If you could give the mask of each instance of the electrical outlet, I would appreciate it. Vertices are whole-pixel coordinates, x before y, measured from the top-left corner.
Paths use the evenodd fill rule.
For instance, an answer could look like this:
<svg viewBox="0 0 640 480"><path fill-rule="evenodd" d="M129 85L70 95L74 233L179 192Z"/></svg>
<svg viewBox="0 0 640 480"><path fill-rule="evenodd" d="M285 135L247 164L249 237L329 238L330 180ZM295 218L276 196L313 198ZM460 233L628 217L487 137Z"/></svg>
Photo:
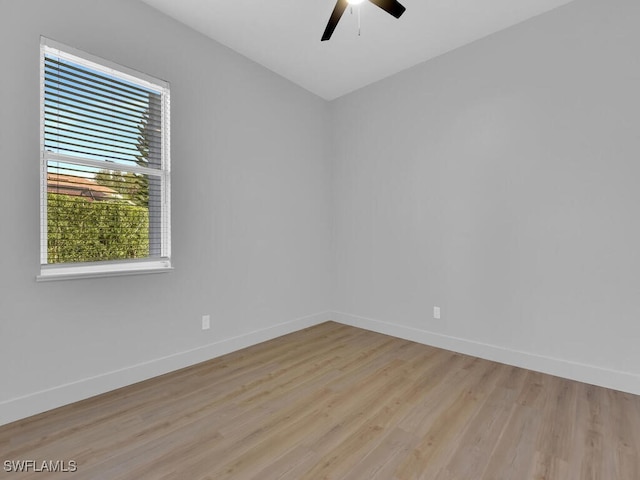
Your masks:
<svg viewBox="0 0 640 480"><path fill-rule="evenodd" d="M440 319L441 317L441 311L440 307L436 306L434 306L433 309L433 318L436 319Z"/></svg>
<svg viewBox="0 0 640 480"><path fill-rule="evenodd" d="M202 330L206 330L210 329L210 315L203 315L202 318Z"/></svg>

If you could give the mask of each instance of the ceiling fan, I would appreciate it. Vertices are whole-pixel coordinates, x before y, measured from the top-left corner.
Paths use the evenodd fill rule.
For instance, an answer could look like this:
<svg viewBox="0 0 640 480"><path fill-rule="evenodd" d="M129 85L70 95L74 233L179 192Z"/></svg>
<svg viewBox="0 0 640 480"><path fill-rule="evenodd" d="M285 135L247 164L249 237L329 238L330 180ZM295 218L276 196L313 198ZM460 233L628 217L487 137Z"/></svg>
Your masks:
<svg viewBox="0 0 640 480"><path fill-rule="evenodd" d="M330 39L339 21L348 5L356 5L361 3L365 0L337 0L337 2L330 17L323 35L321 41L325 41ZM405 11L407 9L396 0L369 0L370 2L379 7L396 18L399 18Z"/></svg>

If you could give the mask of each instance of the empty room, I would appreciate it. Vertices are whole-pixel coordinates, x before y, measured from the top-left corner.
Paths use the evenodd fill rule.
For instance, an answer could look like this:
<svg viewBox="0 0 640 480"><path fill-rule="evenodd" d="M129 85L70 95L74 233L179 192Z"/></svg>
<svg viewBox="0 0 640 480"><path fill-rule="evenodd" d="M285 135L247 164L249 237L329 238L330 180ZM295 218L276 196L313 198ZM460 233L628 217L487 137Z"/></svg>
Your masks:
<svg viewBox="0 0 640 480"><path fill-rule="evenodd" d="M640 8L638 0L272 0L0 0L1 75L0 160L3 164L0 290L0 479L94 479L633 480L640 479Z"/></svg>

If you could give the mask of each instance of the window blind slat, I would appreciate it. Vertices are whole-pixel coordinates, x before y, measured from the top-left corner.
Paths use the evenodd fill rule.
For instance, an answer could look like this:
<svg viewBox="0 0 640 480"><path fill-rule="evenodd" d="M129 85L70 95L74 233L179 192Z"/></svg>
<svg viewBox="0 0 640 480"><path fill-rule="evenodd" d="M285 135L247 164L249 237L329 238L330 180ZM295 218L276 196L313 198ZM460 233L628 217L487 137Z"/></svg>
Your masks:
<svg viewBox="0 0 640 480"><path fill-rule="evenodd" d="M142 113L135 116L122 111L109 105L103 105L96 103L92 103L78 99L79 96L64 95L59 93L53 93L48 90L46 92L46 100L50 103L60 104L79 110L77 111L85 112L89 115L97 118L104 117L117 119L120 122L128 122L134 129L143 116Z"/></svg>
<svg viewBox="0 0 640 480"><path fill-rule="evenodd" d="M125 81L115 79L113 76L94 71L80 65L74 65L62 60L58 59L51 55L45 56L45 64L55 65L55 68L63 71L67 71L72 75L82 78L99 85L108 86L121 91L126 94L131 94L146 95L150 90Z"/></svg>
<svg viewBox="0 0 640 480"><path fill-rule="evenodd" d="M143 113L146 109L152 111L159 112L161 107L150 101L150 98L138 99L129 99L121 96L108 94L105 90L99 89L92 90L87 88L82 88L80 82L73 81L76 79L70 79L73 83L62 82L54 76L48 76L45 85L45 90L55 94L59 92L71 93L77 96L95 101L100 101L109 104L120 106L124 109L131 111L136 115Z"/></svg>
<svg viewBox="0 0 640 480"><path fill-rule="evenodd" d="M137 131L136 126L129 123L123 123L117 120L113 117L94 115L89 110L77 108L72 104L68 104L64 102L58 102L54 104L51 99L46 99L45 112L50 114L50 118L54 119L59 112L76 115L82 117L80 120L87 120L94 123L98 121L124 128L129 134L133 134Z"/></svg>
<svg viewBox="0 0 640 480"><path fill-rule="evenodd" d="M131 130L118 127L114 121L110 123L104 120L87 118L73 112L60 109L45 105L45 120L57 123L63 123L59 119L67 120L71 122L83 122L79 128L90 129L107 134L114 132L119 136L123 138L130 138L136 141L138 133ZM161 133L154 130L149 130L147 136L153 139L157 144L161 144ZM87 127L88 124L94 127L101 127L101 129ZM77 123L67 123L71 125L77 125ZM51 128L56 125L50 125Z"/></svg>
<svg viewBox="0 0 640 480"><path fill-rule="evenodd" d="M106 97L117 98L123 101L128 101L134 104L142 103L146 102L149 97L155 95L160 96L160 94L155 92L144 92L144 94L139 94L136 92L128 92L110 83L90 81L82 76L67 72L63 70L46 67L45 72L49 84L72 85L88 93L92 93L99 94Z"/></svg>
<svg viewBox="0 0 640 480"><path fill-rule="evenodd" d="M114 164L125 170L127 164L136 165L136 159L122 157L115 155L112 153L102 153L105 152L110 152L107 150L99 149L95 147L81 150L82 147L74 145L68 146L64 145L52 144L45 142L45 149L60 153L80 155L86 155L88 158L96 160L105 160L105 169Z"/></svg>
<svg viewBox="0 0 640 480"><path fill-rule="evenodd" d="M119 153L130 154L137 156L141 155L140 151L129 143L123 143L122 145L118 145L118 141L103 137L86 133L65 129L56 128L54 133L50 133L54 138L49 140L56 142L60 141L67 144L79 146L88 143L91 145L100 145L103 147L110 147L105 151L118 151ZM61 141L60 138L67 139ZM105 142L104 140L109 140L109 142ZM50 135L48 131L46 135Z"/></svg>
<svg viewBox="0 0 640 480"><path fill-rule="evenodd" d="M62 121L58 118L53 118L45 116L45 120L54 123L49 125L57 131L80 134L125 145L131 145L131 141L137 141L137 137L125 135L121 132L116 133L105 130L102 130L91 127L85 125L81 127L68 122ZM161 144L159 135L154 135L155 140L149 140L149 143L154 145L160 148ZM95 132L95 134L85 133L87 132Z"/></svg>

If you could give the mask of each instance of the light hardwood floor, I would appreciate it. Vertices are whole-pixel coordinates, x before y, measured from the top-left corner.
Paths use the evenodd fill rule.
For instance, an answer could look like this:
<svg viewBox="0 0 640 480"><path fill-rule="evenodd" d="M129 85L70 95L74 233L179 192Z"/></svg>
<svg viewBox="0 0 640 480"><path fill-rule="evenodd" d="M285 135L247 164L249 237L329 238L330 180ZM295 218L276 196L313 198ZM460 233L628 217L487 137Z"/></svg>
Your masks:
<svg viewBox="0 0 640 480"><path fill-rule="evenodd" d="M581 480L640 480L640 397L512 367L329 322L191 367L1 427L0 432L0 460L75 460L79 469L74 473L7 473L0 467L0 478L134 479L338 479Z"/></svg>

